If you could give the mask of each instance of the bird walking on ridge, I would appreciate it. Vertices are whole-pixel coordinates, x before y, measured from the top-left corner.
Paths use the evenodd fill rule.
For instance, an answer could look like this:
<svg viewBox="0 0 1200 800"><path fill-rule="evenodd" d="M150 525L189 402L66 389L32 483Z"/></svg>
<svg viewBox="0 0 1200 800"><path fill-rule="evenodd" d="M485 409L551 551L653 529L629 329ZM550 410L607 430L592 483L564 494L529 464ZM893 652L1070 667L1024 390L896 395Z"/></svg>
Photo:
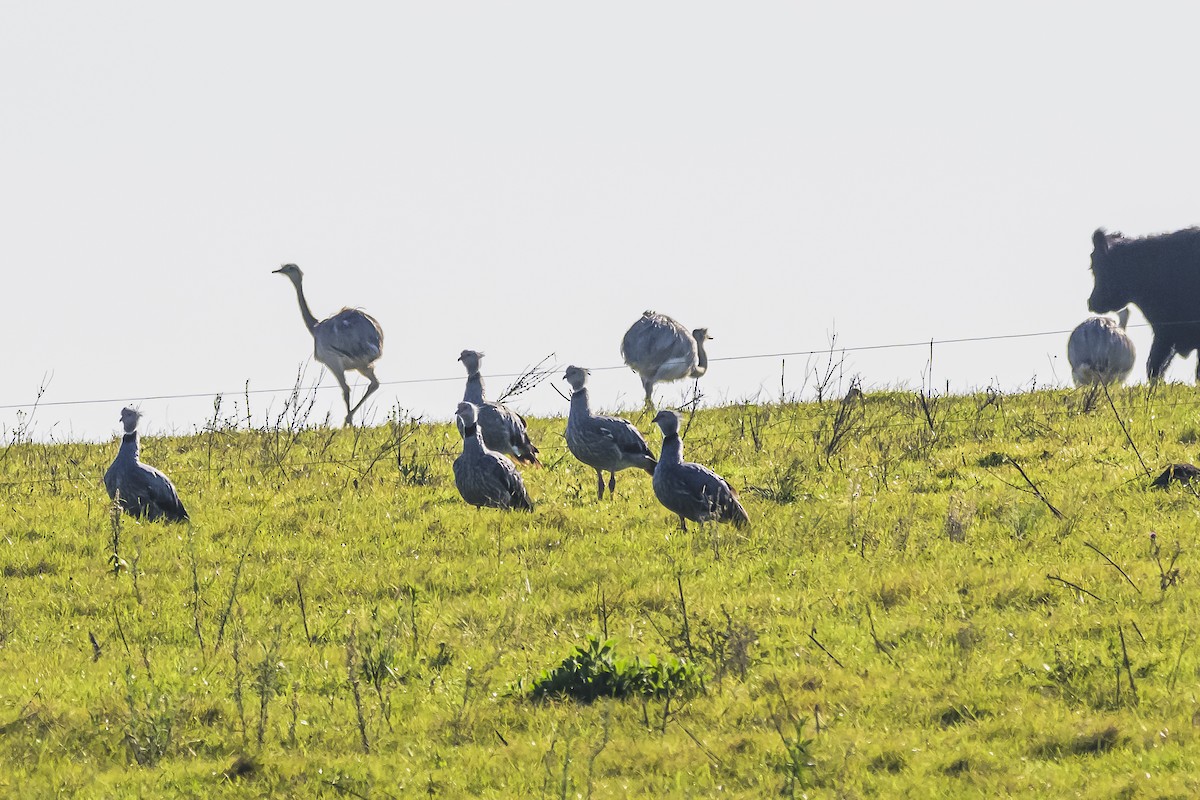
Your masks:
<svg viewBox="0 0 1200 800"><path fill-rule="evenodd" d="M607 470L611 473L608 485L610 498L615 490L615 472L637 466L653 476L656 462L643 436L632 423L622 418L592 414L586 385L588 370L571 365L567 368L564 378L572 388L566 434L568 449L577 459L596 470L598 481L598 500L604 497L603 471Z"/></svg>
<svg viewBox="0 0 1200 800"><path fill-rule="evenodd" d="M374 372L373 365L382 355L383 333L381 326L373 317L358 309L344 308L331 317L318 321L309 309L302 287L303 273L297 265L288 263L273 272L288 277L294 285L302 317L307 328L314 338L314 357L330 370L340 385L347 410L345 425L352 425L352 416L380 384ZM347 370L356 370L370 381L364 394L354 406L350 407L350 389L345 377Z"/></svg>
<svg viewBox="0 0 1200 800"><path fill-rule="evenodd" d="M653 409L652 393L655 383L686 378L699 378L707 372L708 361L704 346L705 341L711 339L706 328L699 328L689 332L682 324L668 316L648 310L629 328L622 341L621 354L625 363L640 377L645 393L645 406Z"/></svg>
<svg viewBox="0 0 1200 800"><path fill-rule="evenodd" d="M453 463L456 488L465 501L477 507L487 507L533 511L533 506L519 473L511 462L485 445L478 426L478 408L473 404L465 401L458 404L455 420L463 437L463 452Z"/></svg>
<svg viewBox="0 0 1200 800"><path fill-rule="evenodd" d="M537 447L529 439L525 421L520 415L502 404L485 400L482 376L480 372L480 363L484 353L472 350L463 350L458 358L464 365L468 374L463 400L473 404L478 408L478 424L485 444L489 449L511 456L519 462L540 466Z"/></svg>
<svg viewBox="0 0 1200 800"><path fill-rule="evenodd" d="M679 435L679 413L669 410L661 410L652 421L659 426L664 438L658 464L654 471L652 484L656 496L662 505L679 517L681 530L686 531L686 519L702 524L709 521L731 522L738 528L749 526L749 519L735 492L723 478L705 466L695 463L683 461L682 439Z"/></svg>
<svg viewBox="0 0 1200 800"><path fill-rule="evenodd" d="M1118 312L1118 321L1099 316L1090 317L1073 330L1068 340L1067 351L1075 386L1086 386L1098 384L1122 383L1132 371L1136 358L1135 348L1132 341L1125 331L1130 313L1127 306Z"/></svg>
<svg viewBox="0 0 1200 800"><path fill-rule="evenodd" d="M103 480L109 496L129 515L153 521L163 519L169 522L182 522L190 520L188 514L181 501L173 484L163 473L139 460L140 447L139 436L137 429L141 413L130 407L124 407L119 415L125 431L117 456L106 472Z"/></svg>

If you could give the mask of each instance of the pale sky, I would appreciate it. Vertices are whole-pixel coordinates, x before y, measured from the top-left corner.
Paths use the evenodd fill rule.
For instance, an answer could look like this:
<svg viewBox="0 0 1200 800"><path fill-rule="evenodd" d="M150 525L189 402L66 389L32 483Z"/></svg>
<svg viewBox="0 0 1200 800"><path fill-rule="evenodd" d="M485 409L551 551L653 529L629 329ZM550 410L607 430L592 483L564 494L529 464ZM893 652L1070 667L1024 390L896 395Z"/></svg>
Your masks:
<svg viewBox="0 0 1200 800"><path fill-rule="evenodd" d="M217 392L290 386L312 348L288 281L270 271L289 261L304 268L309 301L318 317L358 305L380 319L386 335L381 381L456 378L442 383L384 385L367 408L377 423L395 403L432 419L449 419L462 390L461 348L485 350L484 374L514 372L554 351L556 364L618 366L620 336L646 307L711 330L713 359L818 349L834 330L843 346L1064 330L1086 318L1092 230L1101 225L1134 236L1198 224L1196 11L1185 4L1011 3L312 3L4 2L0 3L0 286L6 359L0 405L30 404L44 375L53 374L44 402L108 399L107 403L42 407L35 418L35 437L105 440L115 433L120 405L137 402L151 432L201 427ZM935 347L932 384L957 391L1066 383L1065 335ZM709 403L779 395L779 358L715 362L701 384ZM929 349L848 352L845 366L869 387L920 386ZM611 409L640 402L637 376L622 368L592 375L594 404ZM563 413L566 403L546 385L513 403L525 413ZM317 409L342 417L340 393L326 374ZM801 390L805 358L788 358L786 390ZM1150 333L1135 327L1140 382ZM1170 379L1191 380L1195 358L1174 365ZM251 405L257 419L278 397L255 395ZM661 387L661 402L678 402L684 386ZM149 395L201 393L195 399L139 400ZM15 408L2 408L6 438L17 421Z"/></svg>

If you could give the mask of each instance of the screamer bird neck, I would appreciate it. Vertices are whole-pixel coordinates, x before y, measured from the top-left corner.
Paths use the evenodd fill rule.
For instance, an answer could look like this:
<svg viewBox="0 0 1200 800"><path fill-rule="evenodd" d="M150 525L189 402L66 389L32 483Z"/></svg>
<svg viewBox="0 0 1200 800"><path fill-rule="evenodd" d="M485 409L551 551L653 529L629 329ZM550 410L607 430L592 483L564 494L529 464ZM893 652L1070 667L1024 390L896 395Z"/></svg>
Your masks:
<svg viewBox="0 0 1200 800"><path fill-rule="evenodd" d="M137 461L140 454L140 445L139 436L136 428L134 431L125 433L122 438L122 443L118 453L118 458L123 458L132 461Z"/></svg>
<svg viewBox="0 0 1200 800"><path fill-rule="evenodd" d="M583 418L590 417L591 413L588 390L585 388L581 388L571 393L569 417Z"/></svg>
<svg viewBox="0 0 1200 800"><path fill-rule="evenodd" d="M479 370L469 374L467 380L466 387L463 400L477 405L481 405L485 402L483 381Z"/></svg>
<svg viewBox="0 0 1200 800"><path fill-rule="evenodd" d="M659 463L675 464L682 463L683 454L682 441L678 434L673 434L665 437L664 438L659 458Z"/></svg>

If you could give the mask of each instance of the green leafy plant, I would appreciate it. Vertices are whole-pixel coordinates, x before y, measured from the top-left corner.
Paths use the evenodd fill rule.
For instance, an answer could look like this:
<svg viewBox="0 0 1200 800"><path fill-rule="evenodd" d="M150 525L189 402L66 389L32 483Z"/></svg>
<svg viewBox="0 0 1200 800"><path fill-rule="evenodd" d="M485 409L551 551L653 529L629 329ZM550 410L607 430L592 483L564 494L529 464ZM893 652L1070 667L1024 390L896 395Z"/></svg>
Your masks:
<svg viewBox="0 0 1200 800"><path fill-rule="evenodd" d="M692 663L672 658L661 660L655 656L624 658L617 656L613 641L589 636L584 646L579 646L558 666L541 674L530 689L530 696L536 699L551 697L565 697L584 702L591 702L601 697L625 698L629 697L658 698L693 695L700 691L701 683L700 673Z"/></svg>

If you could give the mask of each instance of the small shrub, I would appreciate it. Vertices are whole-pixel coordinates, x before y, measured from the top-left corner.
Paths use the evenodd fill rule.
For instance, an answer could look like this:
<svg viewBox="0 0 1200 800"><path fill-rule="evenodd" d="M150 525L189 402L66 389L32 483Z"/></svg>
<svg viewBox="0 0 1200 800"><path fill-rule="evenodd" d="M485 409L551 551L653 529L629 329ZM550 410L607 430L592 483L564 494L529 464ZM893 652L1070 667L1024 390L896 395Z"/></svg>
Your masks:
<svg viewBox="0 0 1200 800"><path fill-rule="evenodd" d="M777 731L783 744L784 752L782 756L771 757L772 767L784 776L784 782L779 794L795 798L797 788L805 786L808 782L810 773L816 766L811 753L813 739L804 735L805 719L795 719L791 721L791 731L786 731L780 720L775 721Z"/></svg>
<svg viewBox="0 0 1200 800"><path fill-rule="evenodd" d="M763 498L782 505L790 504L803 497L802 484L802 464L799 458L793 458L787 466L777 465L762 486L748 486L748 490Z"/></svg>
<svg viewBox="0 0 1200 800"><path fill-rule="evenodd" d="M167 753L171 745L174 723L174 712L169 698L152 687L139 692L136 687L136 680L128 667L126 673L127 697L129 716L123 730L123 741L132 760L140 766L151 767L157 764ZM139 699L139 693L146 696Z"/></svg>
<svg viewBox="0 0 1200 800"><path fill-rule="evenodd" d="M1106 753L1121 744L1123 738L1116 726L1110 725L1102 729L1083 733L1069 739L1048 739L1035 747L1034 752L1039 758L1058 759L1067 756L1092 756Z"/></svg>
<svg viewBox="0 0 1200 800"><path fill-rule="evenodd" d="M993 451L977 460L978 466L985 468L997 468L1005 465L1008 461L1008 457L1001 453Z"/></svg>
<svg viewBox="0 0 1200 800"><path fill-rule="evenodd" d="M553 670L544 671L534 683L529 692L531 698L566 697L583 702L591 702L600 697L626 698L631 697L656 698L693 695L700 691L701 683L699 671L691 663L671 658L662 661L652 655L643 660L639 657L629 659L617 657L612 639L601 642L597 637L588 637L586 645L578 648Z"/></svg>
<svg viewBox="0 0 1200 800"><path fill-rule="evenodd" d="M936 716L936 720L941 727L950 728L966 723L972 723L991 716L990 712L978 709L970 705L954 705L948 707Z"/></svg>
<svg viewBox="0 0 1200 800"><path fill-rule="evenodd" d="M875 773L883 772L894 774L901 772L905 768L907 761L901 753L894 751L885 751L872 759L868 764L868 768Z"/></svg>

